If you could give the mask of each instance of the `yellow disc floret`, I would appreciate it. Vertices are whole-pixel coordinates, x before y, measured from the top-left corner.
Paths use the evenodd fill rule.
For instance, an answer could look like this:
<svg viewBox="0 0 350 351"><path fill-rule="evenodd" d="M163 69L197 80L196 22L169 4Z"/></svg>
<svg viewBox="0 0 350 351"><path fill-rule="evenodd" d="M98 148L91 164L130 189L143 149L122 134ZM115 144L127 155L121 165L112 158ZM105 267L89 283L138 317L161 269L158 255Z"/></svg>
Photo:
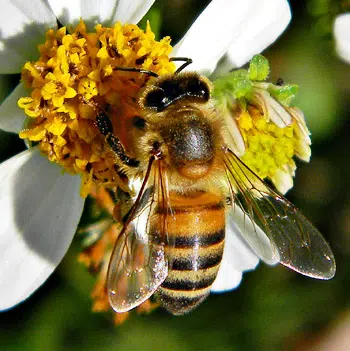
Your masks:
<svg viewBox="0 0 350 351"><path fill-rule="evenodd" d="M267 178L274 179L277 170L282 168L286 165L290 165L293 168L295 164L293 158L296 153L296 148L299 142L298 138L296 138L294 130L296 122L293 121L290 125L281 128L271 121L257 108L253 106L248 106L247 110L241 113L237 119L238 126L245 144L245 152L241 159L262 178Z"/></svg>
<svg viewBox="0 0 350 351"><path fill-rule="evenodd" d="M96 115L102 111L110 111L115 129L122 125L124 121L132 116L136 108L134 102L140 90L149 78L149 75L118 70L127 67L140 68L153 71L159 75L173 73L176 66L168 59L172 49L169 36L157 41L148 23L145 31L132 24L123 25L117 22L113 27L96 26L95 32L88 34L84 22L80 21L76 29L69 34L66 27L47 31L45 43L39 46L40 58L34 62L27 62L22 69L22 81L32 90L30 96L19 99L18 104L29 117L27 128L20 133L20 137L36 143L42 152L46 154L50 161L60 163L68 172L81 174L83 180L82 195L86 197L92 185L116 186L121 182L114 154L105 144L104 138L99 132L95 124ZM120 131L122 140L124 131Z"/></svg>

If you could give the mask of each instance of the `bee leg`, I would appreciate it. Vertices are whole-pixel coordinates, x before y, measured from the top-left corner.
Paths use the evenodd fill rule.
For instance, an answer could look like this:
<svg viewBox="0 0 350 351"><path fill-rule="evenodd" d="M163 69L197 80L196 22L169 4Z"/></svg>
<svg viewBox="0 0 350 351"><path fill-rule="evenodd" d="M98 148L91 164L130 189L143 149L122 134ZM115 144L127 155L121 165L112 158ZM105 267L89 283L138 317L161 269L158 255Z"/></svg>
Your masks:
<svg viewBox="0 0 350 351"><path fill-rule="evenodd" d="M127 155L123 145L120 141L118 137L113 134L113 127L111 122L108 116L103 112L102 112L96 116L96 124L100 132L104 135L107 142L111 148L119 158L121 162L128 166L133 167L139 167L139 161L133 158L131 158Z"/></svg>
<svg viewBox="0 0 350 351"><path fill-rule="evenodd" d="M138 68L132 67L115 67L112 69L117 70L123 71L136 72L145 74L158 78L158 74L152 71Z"/></svg>

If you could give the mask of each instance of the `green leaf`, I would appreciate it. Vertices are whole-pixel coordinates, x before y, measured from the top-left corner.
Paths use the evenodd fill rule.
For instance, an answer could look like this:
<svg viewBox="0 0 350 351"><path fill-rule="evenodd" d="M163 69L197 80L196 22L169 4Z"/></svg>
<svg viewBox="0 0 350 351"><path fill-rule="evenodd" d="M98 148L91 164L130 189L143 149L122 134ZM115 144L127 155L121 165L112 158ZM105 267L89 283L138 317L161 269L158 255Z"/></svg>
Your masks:
<svg viewBox="0 0 350 351"><path fill-rule="evenodd" d="M272 86L268 90L273 97L281 103L287 106L289 106L295 97L298 91L298 85L294 84L285 84L287 85L280 86L270 85Z"/></svg>
<svg viewBox="0 0 350 351"><path fill-rule="evenodd" d="M267 77L269 73L270 69L268 60L263 56L259 54L260 55L255 55L250 62L249 71L248 69L249 75L249 79L255 81L264 81Z"/></svg>

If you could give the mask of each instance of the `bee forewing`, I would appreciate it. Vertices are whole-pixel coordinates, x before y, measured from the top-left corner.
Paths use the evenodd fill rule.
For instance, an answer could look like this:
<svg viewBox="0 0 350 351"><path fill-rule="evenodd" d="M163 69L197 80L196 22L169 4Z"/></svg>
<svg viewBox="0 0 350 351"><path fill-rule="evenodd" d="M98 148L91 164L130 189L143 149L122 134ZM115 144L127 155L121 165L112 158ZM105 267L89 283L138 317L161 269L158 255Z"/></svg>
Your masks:
<svg viewBox="0 0 350 351"><path fill-rule="evenodd" d="M165 280L168 274L168 262L165 257L164 244L165 233L163 238L154 237L155 234L150 235L152 231L152 217L158 206L158 201L162 198L156 190L158 188L159 176L158 170L154 165L152 158L149 163L148 169L134 204L129 213L124 227L117 240L109 265L107 281L107 287L111 306L117 312L125 312L136 307L149 298Z"/></svg>
<svg viewBox="0 0 350 351"><path fill-rule="evenodd" d="M253 236L250 230L242 231L248 242L259 254L256 244L259 240L259 229L266 233L271 242L275 258L284 265L304 275L320 279L329 279L334 276L336 267L333 254L328 244L315 227L286 199L271 188L265 183L228 149L225 154L225 161L228 181L232 190L232 202L243 211L250 220L253 227L245 226L253 229ZM233 190L238 190L235 194Z"/></svg>
<svg viewBox="0 0 350 351"><path fill-rule="evenodd" d="M245 244L249 246L256 254L256 255L266 263L272 265L280 261L279 253L274 247L269 239L262 229L254 222L251 219L240 207L238 204L234 204L227 215L226 226L227 237L235 235L239 240L243 240Z"/></svg>
<svg viewBox="0 0 350 351"><path fill-rule="evenodd" d="M264 215L264 219L260 225L265 227L278 251L280 256L280 262L284 265L304 275L319 279L331 279L335 274L336 266L334 256L328 244L316 228L290 203L282 197L268 196L256 200L260 210ZM257 223L261 220L257 218Z"/></svg>
<svg viewBox="0 0 350 351"><path fill-rule="evenodd" d="M133 224L131 222L126 230L118 240L111 259L108 274L108 281L107 285L110 303L113 309L117 312L125 312L136 307L149 298L162 283L166 278L168 271L168 265L165 259L163 246L159 246L155 247L140 240L136 234Z"/></svg>

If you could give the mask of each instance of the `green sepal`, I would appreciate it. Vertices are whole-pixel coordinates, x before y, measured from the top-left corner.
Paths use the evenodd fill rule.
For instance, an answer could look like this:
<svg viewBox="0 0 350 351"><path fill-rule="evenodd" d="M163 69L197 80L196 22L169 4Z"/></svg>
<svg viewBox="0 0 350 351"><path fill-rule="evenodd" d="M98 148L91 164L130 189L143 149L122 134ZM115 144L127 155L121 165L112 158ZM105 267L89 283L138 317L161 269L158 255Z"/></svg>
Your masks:
<svg viewBox="0 0 350 351"><path fill-rule="evenodd" d="M268 90L272 97L273 97L277 100L282 104L284 105L289 106L295 97L298 91L298 85L294 84L288 84L281 86L276 86L271 84L271 85Z"/></svg>
<svg viewBox="0 0 350 351"><path fill-rule="evenodd" d="M254 56L250 62L250 63L248 71L249 75L249 79L255 81L264 81L268 77L270 70L269 63L267 59L263 56L259 54Z"/></svg>
<svg viewBox="0 0 350 351"><path fill-rule="evenodd" d="M214 82L213 98L220 102L224 99L227 94L235 98L239 98L243 97L247 95L251 92L253 86L248 76L248 71L244 69L241 69L230 73L225 76L217 79Z"/></svg>
<svg viewBox="0 0 350 351"><path fill-rule="evenodd" d="M238 101L238 105L240 106L240 110L242 111L246 111L247 109L247 100L244 98L239 98Z"/></svg>

